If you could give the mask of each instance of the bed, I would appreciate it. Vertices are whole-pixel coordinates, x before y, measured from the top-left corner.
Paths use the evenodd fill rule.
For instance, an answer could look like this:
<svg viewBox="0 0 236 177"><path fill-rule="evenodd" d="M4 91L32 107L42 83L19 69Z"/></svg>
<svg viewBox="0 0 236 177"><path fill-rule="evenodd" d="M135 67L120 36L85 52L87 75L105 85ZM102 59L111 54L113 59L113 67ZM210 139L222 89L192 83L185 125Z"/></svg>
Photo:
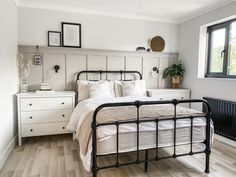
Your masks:
<svg viewBox="0 0 236 177"><path fill-rule="evenodd" d="M205 100L198 99L190 100L178 100L156 101L155 98L145 96L142 82L134 81L126 81L124 74L138 75L140 81L143 75L136 71L81 71L77 76L77 81L80 81L80 75L85 74L87 79L89 74L99 73L100 77L101 81L104 73L106 79L108 74L116 74L120 75L120 79L119 84L124 82L123 92L128 84L133 84L130 93L123 98L120 94L120 89L116 89L116 84L112 87L115 91L114 95L103 96L103 89L110 93L110 86L112 82L104 81L100 84L99 93L97 93L91 98L88 97L89 92L93 92L94 86L96 90L96 84L91 83L91 88L82 86L86 93L83 95L72 114L71 119L68 125L68 129L74 133L74 139L79 140L80 152L80 156L85 169L88 171L92 170L93 177L97 176L98 171L109 168L119 167L128 165L144 163L145 171L148 171L148 161L156 161L168 158L176 158L181 156L205 153L206 157L205 168L205 172L209 174L209 161L211 149L211 145L213 141L213 125L210 118L210 108L208 104ZM98 158L101 156L111 155L115 155L115 164L102 166L98 165ZM183 103L199 103L203 104L204 112L194 110L180 106ZM123 162L119 161L120 154L136 152L136 159L128 162ZM166 147L173 147L173 154L165 156L159 156L159 150ZM178 153L176 148L183 145L189 145L189 152L185 153ZM138 84L141 89L139 93L135 95L133 90ZM193 146L200 143L200 150L196 151ZM151 157L148 152L152 150L155 152L155 156ZM140 152L144 152L144 158L140 157Z"/></svg>

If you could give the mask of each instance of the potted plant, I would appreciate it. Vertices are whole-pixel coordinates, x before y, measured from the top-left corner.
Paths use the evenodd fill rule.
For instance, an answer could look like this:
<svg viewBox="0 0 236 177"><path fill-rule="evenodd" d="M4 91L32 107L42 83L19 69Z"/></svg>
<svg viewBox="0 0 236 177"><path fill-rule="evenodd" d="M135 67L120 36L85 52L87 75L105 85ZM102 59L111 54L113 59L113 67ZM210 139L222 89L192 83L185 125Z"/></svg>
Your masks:
<svg viewBox="0 0 236 177"><path fill-rule="evenodd" d="M165 77L169 76L171 77L172 87L175 88L179 88L180 86L181 81L183 77L184 73L185 70L184 70L181 62L179 61L175 64L173 64L165 69L163 73L163 78L167 78Z"/></svg>

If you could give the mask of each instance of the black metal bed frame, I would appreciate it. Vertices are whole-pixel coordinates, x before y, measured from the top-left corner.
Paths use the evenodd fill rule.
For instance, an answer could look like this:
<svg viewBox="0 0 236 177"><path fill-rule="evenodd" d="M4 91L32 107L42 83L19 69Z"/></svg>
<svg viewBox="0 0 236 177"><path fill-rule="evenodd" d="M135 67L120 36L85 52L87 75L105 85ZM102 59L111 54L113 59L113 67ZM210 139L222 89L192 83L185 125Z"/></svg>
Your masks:
<svg viewBox="0 0 236 177"><path fill-rule="evenodd" d="M93 177L97 177L97 172L104 169L113 168L118 168L124 166L135 164L139 164L144 163L145 173L148 169L148 161L156 161L164 159L181 157L182 156L192 155L196 154L205 153L206 157L205 166L205 173L209 173L209 163L211 150L210 143L210 138L211 140L210 133L210 107L207 101L201 99L183 100L179 100L173 99L175 100L159 101L141 101L129 102L109 103L103 104L96 108L94 112L91 126L92 130L92 169ZM97 155L97 128L101 126L106 126L109 125L116 125L116 153L111 153L116 156L116 163L112 165L104 166L98 166L97 157L103 156L105 155ZM137 147L136 151L136 160L131 162L121 163L119 161L119 155L124 153L119 151L119 125L126 124L130 124L134 122L137 126ZM158 126L160 121L173 120L174 122L174 151L172 155L167 156L159 157L158 132ZM123 121L118 121L102 123L97 123L97 116L100 110L105 108L118 107L123 107L126 106L132 106L136 107L137 111L137 117L131 120ZM177 129L176 125L176 121L182 119L191 119L190 146L190 152L186 153L178 154L176 152L176 134L177 136L176 129ZM140 131L139 128L139 124L146 122L156 122L156 147L143 150L139 150L139 135ZM174 107L174 116L163 119L158 119L158 117L141 119L140 114L140 107L147 105L159 105L161 104L172 104ZM193 152L193 118L206 117L206 138L204 142L205 146L205 150ZM176 111L177 105L183 103L202 103L205 107L205 112L204 116L197 116L177 117ZM136 71L91 71L87 71L82 71L78 74L77 78L78 80L81 73L99 73L101 78L102 73L121 73L121 75L125 73L138 73L142 79L142 75ZM155 158L149 158L149 150L155 150ZM140 159L140 151L145 151L145 160ZM106 155L111 155L110 153Z"/></svg>

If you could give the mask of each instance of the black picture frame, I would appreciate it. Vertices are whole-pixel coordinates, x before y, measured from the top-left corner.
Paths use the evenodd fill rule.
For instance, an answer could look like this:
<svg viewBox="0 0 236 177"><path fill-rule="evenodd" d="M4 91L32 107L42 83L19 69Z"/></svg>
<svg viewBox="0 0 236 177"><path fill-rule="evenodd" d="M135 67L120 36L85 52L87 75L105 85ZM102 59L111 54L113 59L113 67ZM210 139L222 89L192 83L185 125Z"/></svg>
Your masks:
<svg viewBox="0 0 236 177"><path fill-rule="evenodd" d="M74 23L62 22L62 26L61 24L62 30L62 47L68 47L77 48L81 48L81 24L77 23Z"/></svg>
<svg viewBox="0 0 236 177"><path fill-rule="evenodd" d="M61 47L61 32L57 31L48 31L48 46L51 47ZM55 34L59 35L54 37L58 37L56 40L56 38L52 41L51 37L53 36L50 36L54 34L55 36ZM59 42L56 41L57 39L58 41Z"/></svg>

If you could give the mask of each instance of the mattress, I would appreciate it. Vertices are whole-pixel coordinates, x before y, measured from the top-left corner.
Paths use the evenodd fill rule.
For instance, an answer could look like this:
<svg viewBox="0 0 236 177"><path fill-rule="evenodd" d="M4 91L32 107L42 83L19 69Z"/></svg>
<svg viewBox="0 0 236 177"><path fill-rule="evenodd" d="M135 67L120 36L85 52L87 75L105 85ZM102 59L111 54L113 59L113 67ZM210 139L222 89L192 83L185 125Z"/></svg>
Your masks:
<svg viewBox="0 0 236 177"><path fill-rule="evenodd" d="M109 102L122 102L139 100L146 101L153 100L153 98L146 98L123 98L103 100L89 99L83 101L79 103L73 113L68 127L71 131L76 132L74 138L78 140L80 145L80 156L84 166L87 171L90 171L91 167L91 155L92 149L91 126L90 128L93 112L99 105ZM116 143L117 139L116 134L116 128L113 124L108 126L102 126L97 128L97 155L103 155L110 154L116 152ZM123 124L119 126L119 152L129 152L137 150L137 124ZM186 108L177 107L177 111L178 115L192 114L200 116L193 119L193 143L202 143L206 138L205 129L206 125L206 121L201 112L196 111ZM148 149L156 147L156 122L146 122L139 125L139 149ZM174 120L166 120L162 117L164 119L158 122L158 147L166 147L173 146L174 142ZM191 123L190 119L182 119L176 121L176 145L190 144L190 131ZM127 118L134 116L136 108L123 107L123 111L118 108L106 109L97 117L97 121L106 120L112 120L116 118L118 119L124 116ZM150 116L159 114L160 117L168 115L173 117L172 105L160 105L153 107L148 107L141 111L140 115L144 114ZM211 135L213 135L213 126L211 126ZM86 147L86 151L81 150L85 147ZM87 121L87 124L83 123ZM84 136L88 136L85 139ZM88 141L86 145L86 141Z"/></svg>

